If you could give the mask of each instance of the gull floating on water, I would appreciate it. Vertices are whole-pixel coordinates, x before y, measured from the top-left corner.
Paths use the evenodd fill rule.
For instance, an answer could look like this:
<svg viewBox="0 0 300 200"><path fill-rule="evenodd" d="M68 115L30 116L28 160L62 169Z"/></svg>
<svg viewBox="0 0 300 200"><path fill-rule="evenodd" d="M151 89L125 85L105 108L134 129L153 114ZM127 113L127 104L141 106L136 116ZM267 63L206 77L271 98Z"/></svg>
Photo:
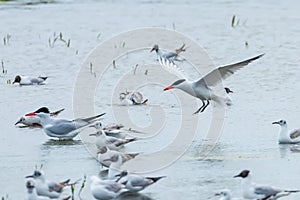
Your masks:
<svg viewBox="0 0 300 200"><path fill-rule="evenodd" d="M72 120L63 119L51 118L49 114L43 113L34 113L34 115L36 115L40 118L41 124L45 133L50 137L54 137L60 139L72 139L79 134L82 129L86 127L92 123L97 119L105 114L105 113L91 117L87 118L80 118Z"/></svg>
<svg viewBox="0 0 300 200"><path fill-rule="evenodd" d="M119 98L123 106L124 105L145 105L148 101L148 99L143 99L143 97L141 93L137 91L131 92L125 91L127 92L123 92L119 94Z"/></svg>
<svg viewBox="0 0 300 200"><path fill-rule="evenodd" d="M239 174L235 176L234 177L234 178L239 177L243 178L241 183L243 196L246 199L256 199L265 200L273 198L273 199L277 199L283 196L286 196L292 193L300 192L300 190L287 190L276 188L269 186L263 186L252 183L252 179L249 170L244 170Z"/></svg>
<svg viewBox="0 0 300 200"><path fill-rule="evenodd" d="M241 198L232 198L232 195L230 190L228 189L223 189L218 192L214 194L216 195L214 196L218 196L220 197L219 200L241 200Z"/></svg>
<svg viewBox="0 0 300 200"><path fill-rule="evenodd" d="M177 61L181 62L184 60L182 59L178 59L180 53L186 51L185 44L184 44L179 48L174 51L176 52L165 52L161 51L158 45L156 43L151 50L150 52L155 51L158 57L159 58L163 57L163 58L167 59L171 62Z"/></svg>
<svg viewBox="0 0 300 200"><path fill-rule="evenodd" d="M100 163L104 166L109 167L111 164L110 158L116 155L121 155L123 163L130 160L135 158L135 157L139 155L139 153L125 153L112 150L105 146L104 146L98 150L97 154L97 158Z"/></svg>
<svg viewBox="0 0 300 200"><path fill-rule="evenodd" d="M47 78L48 77L44 77L40 76L35 78L36 77L32 77L17 75L14 80L12 84L17 83L19 83L19 85L39 85L44 84L44 82Z"/></svg>
<svg viewBox="0 0 300 200"><path fill-rule="evenodd" d="M64 187L69 186L76 184L76 182L74 183L69 183L70 181L70 179L67 180L59 183L51 181L46 180L45 176L43 172L39 170L35 170L33 174L25 177L27 178L31 178L34 180L35 184L35 188L38 196L45 196L51 198L59 198L63 191Z"/></svg>
<svg viewBox="0 0 300 200"><path fill-rule="evenodd" d="M112 180L101 180L99 177L95 176L91 176L91 191L94 198L98 200L107 200L116 198L119 195L123 192L124 192L124 185L123 185Z"/></svg>
<svg viewBox="0 0 300 200"><path fill-rule="evenodd" d="M216 102L222 105L226 100L221 96L215 93L215 92L212 88L231 75L235 72L252 62L258 59L265 54L262 54L255 57L236 63L220 67L217 68L206 75L195 81L190 81L186 79L183 73L179 67L175 64L164 57L160 57L159 60L160 65L166 70L182 78L165 88L164 91L169 90L175 88L179 89L201 100L203 105L197 110L194 114L204 111L209 104L211 100Z"/></svg>
<svg viewBox="0 0 300 200"><path fill-rule="evenodd" d="M119 182L125 185L125 187L128 191L133 192L138 192L143 190L147 187L155 183L159 180L166 177L167 176L153 177L145 177L141 175L133 174L128 173L127 171L124 171L119 174L120 177L118 181Z"/></svg>
<svg viewBox="0 0 300 200"><path fill-rule="evenodd" d="M281 128L279 132L279 138L278 140L280 144L292 144L299 143L300 141L300 127L299 129L291 130L293 131L288 131L287 122L285 120L282 120L274 122L271 124L276 124L280 125Z"/></svg>
<svg viewBox="0 0 300 200"><path fill-rule="evenodd" d="M96 136L96 141L95 143L98 148L100 148L104 146L107 146L109 149L114 150L118 150L125 146L124 145L137 140L135 139L137 138L125 139L119 138L111 136L106 136L105 132L102 128L102 126L101 122L98 122L93 125L92 125L89 127L93 127L97 129L97 132L89 135L92 136Z"/></svg>
<svg viewBox="0 0 300 200"><path fill-rule="evenodd" d="M15 125L20 124L22 124L26 126L41 126L40 118L36 115L34 114L37 113L41 113L41 112L50 114L50 116L56 116L61 113L64 109L65 108L52 112L51 113L47 107L42 107L37 110L33 112L28 113L21 117L15 124Z"/></svg>
<svg viewBox="0 0 300 200"><path fill-rule="evenodd" d="M58 198L50 198L46 196L38 196L35 186L35 184L33 180L28 180L26 183L26 184L27 191L26 200L53 200L57 199L58 200ZM61 200L68 200L72 197L70 196L69 196L65 198L61 198Z"/></svg>

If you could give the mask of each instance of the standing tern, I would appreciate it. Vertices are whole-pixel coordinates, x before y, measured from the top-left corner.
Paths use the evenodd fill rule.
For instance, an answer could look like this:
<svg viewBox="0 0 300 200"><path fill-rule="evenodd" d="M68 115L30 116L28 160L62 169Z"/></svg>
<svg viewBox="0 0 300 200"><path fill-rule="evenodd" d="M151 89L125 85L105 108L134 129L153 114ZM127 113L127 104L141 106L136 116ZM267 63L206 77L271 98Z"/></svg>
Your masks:
<svg viewBox="0 0 300 200"><path fill-rule="evenodd" d="M158 45L156 43L151 50L150 51L150 52L155 51L158 57L158 58L162 57L169 60L171 62L178 61L182 62L184 60L178 59L178 57L180 53L186 51L185 44L184 44L179 48L174 51L176 52L165 52L161 51Z"/></svg>
<svg viewBox="0 0 300 200"><path fill-rule="evenodd" d="M126 186L124 187L131 192L138 192L155 183L159 180L166 177L167 176L153 177L145 177L140 175L134 174L130 174L126 171L124 171L119 174L119 176L120 176L118 180L116 180Z"/></svg>
<svg viewBox="0 0 300 200"><path fill-rule="evenodd" d="M97 154L97 158L100 163L104 166L108 167L110 166L112 162L109 159L114 156L117 155L121 155L123 163L130 160L135 158L135 157L139 155L139 153L122 153L117 151L111 150L108 147L104 146L98 150Z"/></svg>
<svg viewBox="0 0 300 200"><path fill-rule="evenodd" d="M44 81L46 81L47 77L44 77L40 76L36 78L35 77L31 77L25 76L17 75L14 80L12 84L17 83L19 83L19 85L39 85L44 84Z"/></svg>
<svg viewBox="0 0 300 200"><path fill-rule="evenodd" d="M15 125L20 124L22 124L26 126L41 126L40 118L36 115L34 114L37 113L41 113L41 112L50 114L50 116L56 116L61 113L64 109L65 108L52 112L51 113L47 107L42 107L37 110L33 112L28 113L21 117L15 124Z"/></svg>
<svg viewBox="0 0 300 200"><path fill-rule="evenodd" d="M233 177L235 178L238 177L242 177L242 184L241 182L243 197L246 199L258 199L263 200L272 199L270 198L276 199L280 197L285 196L291 193L293 193L300 192L300 190L288 190L280 189L269 186L261 186L254 183L252 183L252 179L249 170L244 170L239 174Z"/></svg>
<svg viewBox="0 0 300 200"><path fill-rule="evenodd" d="M89 135L92 136L96 136L96 141L95 143L98 148L100 148L104 146L107 146L109 149L114 150L118 150L122 148L126 144L131 142L136 141L136 138L126 139L119 138L111 136L106 136L105 132L106 131L102 130L102 126L101 122L98 122L93 125L89 126L92 127L93 127L97 129L97 132Z"/></svg>
<svg viewBox="0 0 300 200"><path fill-rule="evenodd" d="M87 118L80 118L72 120L51 118L49 114L43 113L33 113L36 115L40 118L41 124L45 133L50 137L54 137L60 139L71 139L78 135L82 129L86 127L92 123L97 119L105 114L105 113L91 117Z"/></svg>
<svg viewBox="0 0 300 200"><path fill-rule="evenodd" d="M164 57L160 57L159 60L160 65L166 70L182 78L178 80L171 85L164 88L164 91L169 90L175 88L179 89L201 100L203 105L197 110L194 114L204 111L209 104L211 100L221 104L225 103L226 100L222 97L216 94L211 88L212 87L220 83L220 82L228 77L238 70L242 68L247 65L253 61L258 59L265 54L262 54L255 57L236 63L220 67L217 68L206 75L195 81L191 81L187 80L178 66ZM216 78L220 76L222 77L220 79Z"/></svg>
<svg viewBox="0 0 300 200"><path fill-rule="evenodd" d="M33 178L35 182L35 186L37 194L37 195L41 196L45 196L51 198L59 198L64 188L64 187L73 185L77 183L78 182L73 183L69 183L70 181L70 179L67 180L59 183L51 181L46 180L45 176L43 172L39 170L35 170L33 174L25 177L28 178Z"/></svg>
<svg viewBox="0 0 300 200"><path fill-rule="evenodd" d="M93 197L98 200L107 200L116 198L119 195L123 192L124 192L124 185L123 185L112 180L101 180L99 177L95 176L91 176L91 186L90 186Z"/></svg>
<svg viewBox="0 0 300 200"><path fill-rule="evenodd" d="M291 130L293 131L288 131L287 122L285 120L281 120L279 121L274 122L271 124L276 124L280 125L281 128L279 132L279 138L278 140L279 144L295 144L300 142L300 127L299 129Z"/></svg>

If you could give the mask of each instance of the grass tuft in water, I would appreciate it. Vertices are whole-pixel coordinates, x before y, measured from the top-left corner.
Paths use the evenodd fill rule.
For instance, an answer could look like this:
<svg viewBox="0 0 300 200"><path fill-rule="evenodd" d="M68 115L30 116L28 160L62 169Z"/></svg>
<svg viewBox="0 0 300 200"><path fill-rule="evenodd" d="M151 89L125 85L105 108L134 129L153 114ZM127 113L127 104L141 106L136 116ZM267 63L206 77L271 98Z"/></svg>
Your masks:
<svg viewBox="0 0 300 200"><path fill-rule="evenodd" d="M11 36L12 35L8 34L3 38L3 42L5 46L8 45L9 45L10 40Z"/></svg>
<svg viewBox="0 0 300 200"><path fill-rule="evenodd" d="M135 75L136 73L137 67L138 69L138 64L136 64L134 68L133 74Z"/></svg>
<svg viewBox="0 0 300 200"><path fill-rule="evenodd" d="M114 59L113 61L112 65L113 63L113 68L116 69L116 61Z"/></svg>
<svg viewBox="0 0 300 200"><path fill-rule="evenodd" d="M80 189L78 193L78 196L81 200L81 193L83 190L85 186L86 182L86 175L84 175L82 183Z"/></svg>
<svg viewBox="0 0 300 200"><path fill-rule="evenodd" d="M4 61L2 59L1 63L2 69L2 74L5 75L7 74L7 70L6 70L4 65Z"/></svg>
<svg viewBox="0 0 300 200"><path fill-rule="evenodd" d="M148 70L149 69L145 70L144 74L147 75L148 75Z"/></svg>
<svg viewBox="0 0 300 200"><path fill-rule="evenodd" d="M66 45L66 47L70 47L70 43L71 43L70 39L66 40L63 38L63 36L62 32L59 33L59 37L58 35L57 37L55 31L53 35L53 41L50 36L48 42L49 43L49 47L52 48L54 48L56 42L59 41L60 41Z"/></svg>

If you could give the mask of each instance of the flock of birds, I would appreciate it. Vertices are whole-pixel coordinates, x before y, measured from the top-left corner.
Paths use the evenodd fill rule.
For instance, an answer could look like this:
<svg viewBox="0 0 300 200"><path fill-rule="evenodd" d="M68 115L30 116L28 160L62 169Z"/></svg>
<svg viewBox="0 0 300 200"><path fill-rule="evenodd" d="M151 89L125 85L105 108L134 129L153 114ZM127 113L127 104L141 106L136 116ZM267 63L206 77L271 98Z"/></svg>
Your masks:
<svg viewBox="0 0 300 200"><path fill-rule="evenodd" d="M140 153L129 153L118 151L126 145L139 139L135 138L127 138L126 131L122 125L118 124L113 124L105 126L99 121L105 113L86 118L79 118L71 120L56 118L64 109L62 109L52 112L45 106L35 111L27 113L18 120L15 125L30 126L40 126L49 137L61 140L69 140L74 138L85 128L92 127L96 129L96 132L89 135L95 138L95 144L98 150L97 155L98 161L109 170L104 170L98 175L90 177L91 183L90 189L92 196L96 199L113 199L125 192L130 192L135 193L141 191L166 176L147 177L122 170L122 164L135 158ZM215 69L203 77L195 81L188 80L184 75L182 70L178 67L177 62L183 62L184 60L179 54L187 50L184 44L173 52L166 52L161 50L157 44L150 50L156 52L159 64L167 71L176 75L181 78L172 84L164 88L164 91L176 88L181 90L201 100L202 106L196 110L194 114L202 112L210 105L210 101L214 101L218 105L231 105L232 101L229 94L233 92L230 88L224 87L226 96L219 94L214 88L220 82L257 59L261 58L264 54L236 63L219 67ZM57 182L49 181L42 170L36 168L32 175L26 176L27 200L66 199L70 199L70 196L62 197L62 192L65 187L75 185L78 181L71 183L69 179L62 182ZM299 190L287 190L275 188L268 186L261 186L251 182L250 170L244 170L234 177L242 177L242 193L244 199L270 200L274 200L292 193L300 192ZM280 125L281 129L279 135L279 143L296 143L300 142L300 129L288 131L286 121L282 120L272 123ZM144 99L141 93L137 91L129 92L121 92L119 97L122 104L129 105L145 105L149 99ZM47 77L39 77L35 78L17 75L13 83L24 85L41 85L46 81ZM222 200L231 200L232 198L230 190L225 189L215 194Z"/></svg>

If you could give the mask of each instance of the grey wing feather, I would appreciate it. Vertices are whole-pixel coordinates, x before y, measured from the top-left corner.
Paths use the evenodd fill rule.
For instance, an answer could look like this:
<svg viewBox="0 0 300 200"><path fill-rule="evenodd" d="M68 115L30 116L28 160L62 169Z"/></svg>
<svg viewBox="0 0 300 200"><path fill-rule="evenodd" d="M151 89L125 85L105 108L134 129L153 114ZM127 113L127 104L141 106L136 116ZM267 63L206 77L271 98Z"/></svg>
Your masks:
<svg viewBox="0 0 300 200"><path fill-rule="evenodd" d="M168 59L172 59L171 60L177 57L179 55L173 52L168 52L166 53L162 56Z"/></svg>
<svg viewBox="0 0 300 200"><path fill-rule="evenodd" d="M60 135L60 134L63 135L66 133L68 133L74 130L76 130L76 127L74 121L66 120L61 119L61 120L55 122L55 126L49 126L45 127L48 128L46 129L53 133Z"/></svg>
<svg viewBox="0 0 300 200"><path fill-rule="evenodd" d="M282 190L273 188L272 187L264 186L258 186L260 187L255 187L255 191L253 191L257 194L259 194L267 196L272 196L277 194L281 192L282 192Z"/></svg>
<svg viewBox="0 0 300 200"><path fill-rule="evenodd" d="M54 182L49 182L48 185L49 191L54 191L59 193L62 192L63 187L60 185Z"/></svg>
<svg viewBox="0 0 300 200"><path fill-rule="evenodd" d="M299 137L300 135L300 129L297 129L295 130L290 133L290 137L291 139L295 139Z"/></svg>
<svg viewBox="0 0 300 200"><path fill-rule="evenodd" d="M205 85L210 86L214 86L234 73L245 66L246 66L253 61L258 59L264 55L265 54L262 54L255 57L248 59L247 60L232 64L220 67L219 67L197 81L197 84Z"/></svg>
<svg viewBox="0 0 300 200"><path fill-rule="evenodd" d="M146 181L146 179L140 177L136 177L138 178L133 178L135 179L131 180L131 185L133 186L137 186L144 187L150 184Z"/></svg>
<svg viewBox="0 0 300 200"><path fill-rule="evenodd" d="M108 190L112 191L116 193L120 191L122 188L120 184L118 183L114 183L116 184L109 184L105 185L105 188Z"/></svg>

